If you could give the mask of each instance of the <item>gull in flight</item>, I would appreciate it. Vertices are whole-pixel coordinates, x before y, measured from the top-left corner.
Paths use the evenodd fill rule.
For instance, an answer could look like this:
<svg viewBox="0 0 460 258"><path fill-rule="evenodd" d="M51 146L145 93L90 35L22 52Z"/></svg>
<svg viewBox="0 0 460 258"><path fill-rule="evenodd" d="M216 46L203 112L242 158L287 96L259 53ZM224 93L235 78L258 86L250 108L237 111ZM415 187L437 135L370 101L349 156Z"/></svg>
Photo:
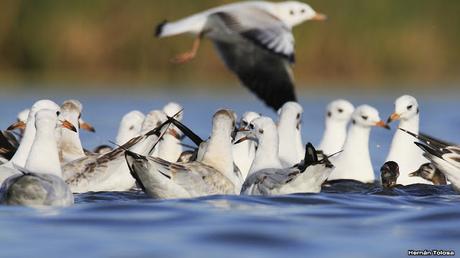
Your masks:
<svg viewBox="0 0 460 258"><path fill-rule="evenodd" d="M315 11L307 4L295 1L289 1L277 3L262 1L249 1L224 5L201 12L173 22L164 22L158 25L155 32L156 37L162 38L186 33L197 36L191 50L174 58L172 62L181 63L189 61L194 58L197 53L202 38L206 37L212 40L224 63L239 79L243 85L247 87L269 106L277 110L287 101L296 101L296 97L291 66L295 61L293 27L309 20L325 20L326 16Z"/></svg>

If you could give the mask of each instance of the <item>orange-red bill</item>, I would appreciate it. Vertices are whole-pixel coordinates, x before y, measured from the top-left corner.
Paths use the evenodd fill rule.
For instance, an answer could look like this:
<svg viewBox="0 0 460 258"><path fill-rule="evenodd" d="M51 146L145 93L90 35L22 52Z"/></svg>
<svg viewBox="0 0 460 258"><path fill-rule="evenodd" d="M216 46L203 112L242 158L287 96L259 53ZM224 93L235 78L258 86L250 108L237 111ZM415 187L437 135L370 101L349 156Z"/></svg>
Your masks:
<svg viewBox="0 0 460 258"><path fill-rule="evenodd" d="M62 121L61 121L63 129L64 128L66 128L72 131L77 132L77 130L75 126L70 122L68 120L64 120Z"/></svg>
<svg viewBox="0 0 460 258"><path fill-rule="evenodd" d="M12 131L10 130L21 129L25 129L26 127L26 123L25 123L22 121L18 121L10 125L7 129L7 130Z"/></svg>
<svg viewBox="0 0 460 258"><path fill-rule="evenodd" d="M384 128L389 130L390 129L391 129L389 125L382 120L382 121L377 122L375 125L375 126Z"/></svg>

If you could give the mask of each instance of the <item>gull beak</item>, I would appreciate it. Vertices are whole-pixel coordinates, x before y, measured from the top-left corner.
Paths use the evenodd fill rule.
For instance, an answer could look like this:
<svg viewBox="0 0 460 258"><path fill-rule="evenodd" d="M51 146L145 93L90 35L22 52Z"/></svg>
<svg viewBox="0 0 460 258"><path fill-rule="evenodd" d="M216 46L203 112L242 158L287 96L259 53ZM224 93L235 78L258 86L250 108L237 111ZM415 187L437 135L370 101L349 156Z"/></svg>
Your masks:
<svg viewBox="0 0 460 258"><path fill-rule="evenodd" d="M416 171L408 174L409 177L414 177L419 176L419 170Z"/></svg>
<svg viewBox="0 0 460 258"><path fill-rule="evenodd" d="M7 129L7 130L11 131L17 129L24 129L26 128L26 124L22 121L18 121L10 125Z"/></svg>
<svg viewBox="0 0 460 258"><path fill-rule="evenodd" d="M241 128L237 129L237 132L246 132L250 131L250 130L244 127L239 127Z"/></svg>
<svg viewBox="0 0 460 258"><path fill-rule="evenodd" d="M249 138L248 136L245 136L241 138L235 142L234 143L235 145L243 142L250 139Z"/></svg>
<svg viewBox="0 0 460 258"><path fill-rule="evenodd" d="M327 20L327 16L324 14L320 13L316 13L310 20L317 21L323 21Z"/></svg>
<svg viewBox="0 0 460 258"><path fill-rule="evenodd" d="M89 132L95 133L96 131L94 127L89 123L84 121L84 120L81 119L79 120L80 128Z"/></svg>
<svg viewBox="0 0 460 258"><path fill-rule="evenodd" d="M418 172L417 174L418 171L414 171L416 172L409 173L408 176L410 177L414 177L418 176Z"/></svg>
<svg viewBox="0 0 460 258"><path fill-rule="evenodd" d="M390 114L392 115L388 118L387 123L388 124L392 122L400 119L400 115L396 113L392 113L394 114Z"/></svg>
<svg viewBox="0 0 460 258"><path fill-rule="evenodd" d="M257 143L258 141L258 139L250 135L246 136L245 136L241 138L235 142L234 143L235 145L243 142L249 140L253 141Z"/></svg>
<svg viewBox="0 0 460 258"><path fill-rule="evenodd" d="M70 122L68 120L64 120L62 121L61 122L61 126L64 128L66 128L74 132L77 132L77 130L75 126Z"/></svg>
<svg viewBox="0 0 460 258"><path fill-rule="evenodd" d="M384 128L389 130L391 129L389 125L382 120L382 121L377 122L375 125L375 126Z"/></svg>

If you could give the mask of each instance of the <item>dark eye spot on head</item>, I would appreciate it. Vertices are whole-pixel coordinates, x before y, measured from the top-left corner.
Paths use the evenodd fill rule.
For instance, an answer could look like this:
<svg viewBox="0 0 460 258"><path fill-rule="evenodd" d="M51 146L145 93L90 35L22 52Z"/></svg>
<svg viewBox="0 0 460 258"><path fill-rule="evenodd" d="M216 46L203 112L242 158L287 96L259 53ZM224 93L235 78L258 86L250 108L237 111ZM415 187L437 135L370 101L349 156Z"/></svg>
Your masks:
<svg viewBox="0 0 460 258"><path fill-rule="evenodd" d="M60 111L57 111L56 114L58 117L60 115Z"/></svg>
<svg viewBox="0 0 460 258"><path fill-rule="evenodd" d="M307 11L305 9L301 9L301 13L305 13Z"/></svg>
<svg viewBox="0 0 460 258"><path fill-rule="evenodd" d="M328 111L327 114L328 117L332 117L332 112L330 111Z"/></svg>
<svg viewBox="0 0 460 258"><path fill-rule="evenodd" d="M259 133L262 134L264 133L264 130L263 129L259 129Z"/></svg>
<svg viewBox="0 0 460 258"><path fill-rule="evenodd" d="M294 15L294 11L292 10L290 10L290 15Z"/></svg>
<svg viewBox="0 0 460 258"><path fill-rule="evenodd" d="M409 105L408 107L407 105L407 110L411 110L413 107L413 105Z"/></svg>
<svg viewBox="0 0 460 258"><path fill-rule="evenodd" d="M134 130L135 126L133 125L129 127L129 130Z"/></svg>
<svg viewBox="0 0 460 258"><path fill-rule="evenodd" d="M254 129L254 125L252 124L251 123L249 127L252 131Z"/></svg>
<svg viewBox="0 0 460 258"><path fill-rule="evenodd" d="M341 108L339 108L338 111L339 113L343 113L345 111Z"/></svg>
<svg viewBox="0 0 460 258"><path fill-rule="evenodd" d="M367 120L368 118L368 116L363 115L361 116L363 120Z"/></svg>
<svg viewBox="0 0 460 258"><path fill-rule="evenodd" d="M247 122L243 120L242 122L242 126L245 127L249 124Z"/></svg>

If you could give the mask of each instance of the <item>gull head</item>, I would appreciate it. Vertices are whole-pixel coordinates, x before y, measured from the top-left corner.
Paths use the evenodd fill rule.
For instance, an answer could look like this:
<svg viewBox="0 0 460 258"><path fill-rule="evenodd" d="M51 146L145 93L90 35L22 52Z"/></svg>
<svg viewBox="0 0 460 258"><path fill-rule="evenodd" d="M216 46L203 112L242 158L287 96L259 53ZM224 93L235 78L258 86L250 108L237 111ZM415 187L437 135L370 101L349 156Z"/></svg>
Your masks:
<svg viewBox="0 0 460 258"><path fill-rule="evenodd" d="M153 110L147 114L142 124L141 131L141 133L146 133L160 126L161 126L161 124L167 120L167 116L166 113L160 110Z"/></svg>
<svg viewBox="0 0 460 258"><path fill-rule="evenodd" d="M18 113L17 118L18 121L22 121L24 123L28 122L27 121L28 116L30 111L29 109L26 109L22 110L22 111Z"/></svg>
<svg viewBox="0 0 460 258"><path fill-rule="evenodd" d="M234 138L236 134L237 128L236 126L237 116L235 112L229 109L219 109L213 116L213 130L220 131L225 131L226 134L228 130L231 134L232 138Z"/></svg>
<svg viewBox="0 0 460 258"><path fill-rule="evenodd" d="M328 105L326 115L326 119L330 121L344 122L348 122L351 118L352 115L354 111L354 107L349 101L341 99L332 102Z"/></svg>
<svg viewBox="0 0 460 258"><path fill-rule="evenodd" d="M74 123L79 125L79 128L81 128L90 132L95 132L95 130L93 126L87 122L81 119L81 115L83 108L83 106L80 101L72 99L63 102L60 109L60 118L63 119L71 121Z"/></svg>
<svg viewBox="0 0 460 258"><path fill-rule="evenodd" d="M35 116L36 112L43 109L55 110L53 111L58 112L60 111L60 107L54 102L50 100L46 100L46 99L44 100L40 100L34 103L30 110L29 114L29 118L31 114L32 115Z"/></svg>
<svg viewBox="0 0 460 258"><path fill-rule="evenodd" d="M267 135L277 135L277 130L276 126L274 122L271 118L262 116L252 121L250 125L251 134L259 140Z"/></svg>
<svg viewBox="0 0 460 258"><path fill-rule="evenodd" d="M424 163L426 164L421 165L419 169L409 174L410 177L420 177L429 181L432 181L435 176L436 172L437 174L437 170L436 168L433 164L429 163Z"/></svg>
<svg viewBox="0 0 460 258"><path fill-rule="evenodd" d="M120 123L120 125L116 139L117 144L121 144L120 145L125 143L134 137L138 136L140 133L145 116L142 112L135 110L124 115Z"/></svg>
<svg viewBox="0 0 460 258"><path fill-rule="evenodd" d="M297 130L300 130L300 126L302 122L302 118L303 110L302 106L296 102L287 102L278 110L279 120L279 126L293 126L295 125Z"/></svg>
<svg viewBox="0 0 460 258"><path fill-rule="evenodd" d="M179 113L175 118L176 120L181 121L182 121L183 117L183 112L179 112L183 110L183 108L180 104L173 102L171 102L169 103L163 107L163 111L165 112L167 116L171 117Z"/></svg>
<svg viewBox="0 0 460 258"><path fill-rule="evenodd" d="M249 130L249 124L255 119L260 117L261 116L260 114L255 112L249 111L250 112L245 112L242 117L240 121L239 128L241 130Z"/></svg>
<svg viewBox="0 0 460 258"><path fill-rule="evenodd" d="M259 143L262 139L266 137L273 138L277 136L277 130L276 126L274 122L271 118L263 116L260 117L255 119L248 125L249 130L248 134L237 141L236 144L248 140L255 141L253 142ZM269 141L273 141L273 139L268 139Z"/></svg>
<svg viewBox="0 0 460 258"><path fill-rule="evenodd" d="M396 162L392 161L388 161L380 168L382 185L385 188L390 188L395 186L400 173L399 170L399 166Z"/></svg>
<svg viewBox="0 0 460 258"><path fill-rule="evenodd" d="M64 112L64 111L69 112L74 112L79 114L80 115L83 109L83 106L80 101L72 99L62 102L64 103L61 106L61 111Z"/></svg>
<svg viewBox="0 0 460 258"><path fill-rule="evenodd" d="M327 19L326 15L317 12L308 4L296 1L287 1L285 2L278 3L277 14L285 24L291 27L298 25L304 22L309 20L313 20L322 21Z"/></svg>
<svg viewBox="0 0 460 258"><path fill-rule="evenodd" d="M400 97L395 101L395 110L393 114L391 114L387 121L387 123L389 123L398 120L406 121L419 115L419 106L417 100L412 96L408 95L404 95Z"/></svg>
<svg viewBox="0 0 460 258"><path fill-rule="evenodd" d="M358 126L366 128L369 128L375 126L384 128L389 129L389 126L382 120L380 118L378 111L374 108L368 105L364 105L360 106L353 112L352 117L352 122L353 126Z"/></svg>
<svg viewBox="0 0 460 258"><path fill-rule="evenodd" d="M42 109L38 111L37 111L35 115L35 128L38 130L49 130L54 133L54 129L58 126L71 130L75 132L77 131L76 127L70 122L67 120L58 120L58 115L55 110L49 109Z"/></svg>
<svg viewBox="0 0 460 258"><path fill-rule="evenodd" d="M19 130L21 135L23 134L26 127L27 120L29 115L30 109L25 109L18 113L17 117L17 121L9 126L7 130L13 130L17 129Z"/></svg>

